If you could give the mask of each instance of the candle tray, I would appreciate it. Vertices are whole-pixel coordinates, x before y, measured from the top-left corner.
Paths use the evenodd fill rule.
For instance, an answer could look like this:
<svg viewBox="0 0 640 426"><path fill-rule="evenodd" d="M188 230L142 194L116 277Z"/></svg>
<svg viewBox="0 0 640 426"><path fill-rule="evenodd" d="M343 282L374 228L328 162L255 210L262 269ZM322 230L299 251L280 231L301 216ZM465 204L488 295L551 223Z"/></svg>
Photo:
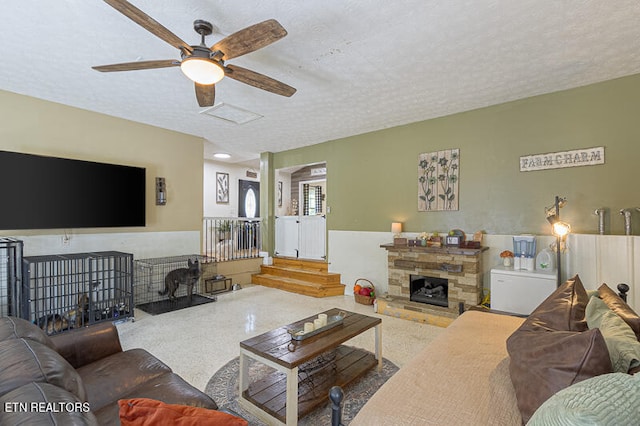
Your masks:
<svg viewBox="0 0 640 426"><path fill-rule="evenodd" d="M326 331L331 329L343 323L345 315L333 315L327 317L327 325L324 326L307 333L304 333L304 328L295 329L291 329L287 330L291 336L291 340L301 341Z"/></svg>

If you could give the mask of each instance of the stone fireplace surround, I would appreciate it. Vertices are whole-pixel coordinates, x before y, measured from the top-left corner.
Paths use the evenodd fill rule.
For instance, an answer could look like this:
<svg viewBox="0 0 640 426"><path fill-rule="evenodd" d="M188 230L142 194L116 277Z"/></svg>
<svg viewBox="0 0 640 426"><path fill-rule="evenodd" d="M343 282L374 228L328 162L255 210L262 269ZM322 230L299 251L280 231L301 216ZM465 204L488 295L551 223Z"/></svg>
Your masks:
<svg viewBox="0 0 640 426"><path fill-rule="evenodd" d="M477 249L464 249L456 247L423 247L395 246L391 244L385 244L380 246L388 251L388 294L378 298L378 309L379 313L445 326L458 316L461 302L465 308L480 303L482 298L483 284L482 252L489 249L485 247ZM443 307L417 302L410 301L410 275L420 275L448 279L448 307Z"/></svg>

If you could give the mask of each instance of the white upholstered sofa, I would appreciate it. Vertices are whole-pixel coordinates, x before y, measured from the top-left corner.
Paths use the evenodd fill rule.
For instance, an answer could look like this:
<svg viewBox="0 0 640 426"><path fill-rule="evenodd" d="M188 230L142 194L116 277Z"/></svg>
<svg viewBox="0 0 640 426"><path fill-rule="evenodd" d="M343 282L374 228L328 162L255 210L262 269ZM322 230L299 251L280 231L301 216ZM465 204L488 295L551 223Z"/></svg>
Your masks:
<svg viewBox="0 0 640 426"><path fill-rule="evenodd" d="M354 426L385 425L477 425L508 426L529 425L640 424L640 329L640 316L617 294L604 283L597 290L587 292L577 275L562 285L526 318L475 310L464 312L439 336L384 384L363 407L350 424ZM618 288L622 293L630 288L622 283ZM348 391L343 399L349 400Z"/></svg>
<svg viewBox="0 0 640 426"><path fill-rule="evenodd" d="M513 386L510 380L506 340L523 322L523 318L476 311L467 311L457 319L425 349L395 374L375 393L349 425L354 426L387 425L518 425L522 423ZM345 398L348 402L348 392Z"/></svg>

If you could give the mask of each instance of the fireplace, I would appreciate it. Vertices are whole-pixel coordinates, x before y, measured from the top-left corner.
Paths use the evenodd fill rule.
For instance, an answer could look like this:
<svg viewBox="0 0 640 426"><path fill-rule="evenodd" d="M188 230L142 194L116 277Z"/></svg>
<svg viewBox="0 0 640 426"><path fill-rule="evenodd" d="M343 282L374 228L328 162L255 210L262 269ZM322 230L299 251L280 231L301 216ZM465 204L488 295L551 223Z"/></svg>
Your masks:
<svg viewBox="0 0 640 426"><path fill-rule="evenodd" d="M444 307L448 307L448 279L444 278L432 277L420 275L410 275L410 301Z"/></svg>
<svg viewBox="0 0 640 426"><path fill-rule="evenodd" d="M429 323L435 325L446 326L459 315L462 310L480 303L483 291L483 254L488 248L484 247L473 249L453 247L396 246L391 243L380 246L388 251L388 293L377 295L378 312L392 316ZM431 285L426 284L425 280L429 281Z"/></svg>

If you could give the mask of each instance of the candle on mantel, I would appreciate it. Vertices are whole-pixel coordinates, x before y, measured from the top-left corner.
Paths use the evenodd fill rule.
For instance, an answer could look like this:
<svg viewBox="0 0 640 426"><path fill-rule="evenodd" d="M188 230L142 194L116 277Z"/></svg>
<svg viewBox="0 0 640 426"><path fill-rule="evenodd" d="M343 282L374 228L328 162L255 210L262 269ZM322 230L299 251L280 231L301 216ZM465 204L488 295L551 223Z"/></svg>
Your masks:
<svg viewBox="0 0 640 426"><path fill-rule="evenodd" d="M310 322L305 322L304 325L304 333L308 333L314 331L314 324Z"/></svg>

